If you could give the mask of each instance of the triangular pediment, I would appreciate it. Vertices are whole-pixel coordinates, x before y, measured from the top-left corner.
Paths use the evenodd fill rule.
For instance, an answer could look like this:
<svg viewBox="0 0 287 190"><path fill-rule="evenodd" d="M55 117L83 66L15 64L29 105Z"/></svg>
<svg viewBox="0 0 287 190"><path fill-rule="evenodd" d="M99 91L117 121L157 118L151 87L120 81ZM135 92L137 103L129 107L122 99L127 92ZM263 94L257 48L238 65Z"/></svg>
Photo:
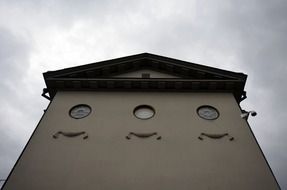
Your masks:
<svg viewBox="0 0 287 190"><path fill-rule="evenodd" d="M69 68L56 71L52 71L44 73L44 78L85 78L89 79L94 78L108 78L118 76L127 76L135 71L135 73L141 70L150 70L158 73L162 73L162 77L173 78L179 78L202 79L236 79L241 78L242 73L238 73L232 72L210 67L205 66L197 64L160 56L147 53L146 53L105 61L74 67Z"/></svg>
<svg viewBox="0 0 287 190"><path fill-rule="evenodd" d="M203 91L207 90L220 91L230 91L235 90L239 97L242 93L245 83L247 77L245 74L228 71L170 58L147 53L139 54L90 64L68 68L56 71L50 71L43 74L50 96L53 96L56 91L60 89L89 90L98 90L103 89L122 90L126 89L133 90L172 90L176 91L181 90L185 91L188 90Z"/></svg>

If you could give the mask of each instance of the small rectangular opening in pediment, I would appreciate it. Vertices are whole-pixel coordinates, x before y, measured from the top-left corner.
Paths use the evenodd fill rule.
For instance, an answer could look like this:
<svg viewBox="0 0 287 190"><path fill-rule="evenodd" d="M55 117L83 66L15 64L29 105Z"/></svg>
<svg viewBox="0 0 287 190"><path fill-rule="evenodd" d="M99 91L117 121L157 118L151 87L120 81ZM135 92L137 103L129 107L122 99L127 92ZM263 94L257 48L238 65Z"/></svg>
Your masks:
<svg viewBox="0 0 287 190"><path fill-rule="evenodd" d="M142 73L142 78L150 78L150 73Z"/></svg>
<svg viewBox="0 0 287 190"><path fill-rule="evenodd" d="M140 69L142 70L138 70L125 73L113 76L113 77L118 78L146 78L144 79L153 78L180 78L177 76L165 73L152 70L146 69Z"/></svg>

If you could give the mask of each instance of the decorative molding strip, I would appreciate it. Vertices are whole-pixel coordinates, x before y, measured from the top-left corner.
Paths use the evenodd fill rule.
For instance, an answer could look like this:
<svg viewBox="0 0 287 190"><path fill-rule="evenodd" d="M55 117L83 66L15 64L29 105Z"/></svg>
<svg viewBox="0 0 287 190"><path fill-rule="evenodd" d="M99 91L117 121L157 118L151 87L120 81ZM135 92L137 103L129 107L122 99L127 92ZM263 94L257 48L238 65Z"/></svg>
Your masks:
<svg viewBox="0 0 287 190"><path fill-rule="evenodd" d="M151 78L147 79L143 78L50 78L46 80L47 86L49 90L49 97L47 96L46 98L54 99L53 98L58 90L70 90L93 91L103 91L101 90L110 91L171 91L204 92L230 92L234 94L237 101L243 100L242 93L242 89L244 85L241 80L223 79L168 79L170 78L163 79Z"/></svg>
<svg viewBox="0 0 287 190"><path fill-rule="evenodd" d="M233 137L227 133L219 134L215 134L201 133L201 134L198 138L198 139L203 140L204 140L203 137L204 136L214 139L220 139L226 136L229 137L229 140L232 141L234 140L234 137Z"/></svg>
<svg viewBox="0 0 287 190"><path fill-rule="evenodd" d="M88 134L84 131L78 132L67 132L59 131L53 135L53 138L57 139L59 136L60 135L62 135L68 137L76 137L80 135L84 135L83 138L83 139L87 139L88 138Z"/></svg>
<svg viewBox="0 0 287 190"><path fill-rule="evenodd" d="M157 138L155 139L159 140L163 137L159 136L157 132L147 133L140 133L130 132L129 135L126 136L126 140L127 138L128 140L131 139L132 136L135 136L139 138L148 138L153 136L157 136Z"/></svg>

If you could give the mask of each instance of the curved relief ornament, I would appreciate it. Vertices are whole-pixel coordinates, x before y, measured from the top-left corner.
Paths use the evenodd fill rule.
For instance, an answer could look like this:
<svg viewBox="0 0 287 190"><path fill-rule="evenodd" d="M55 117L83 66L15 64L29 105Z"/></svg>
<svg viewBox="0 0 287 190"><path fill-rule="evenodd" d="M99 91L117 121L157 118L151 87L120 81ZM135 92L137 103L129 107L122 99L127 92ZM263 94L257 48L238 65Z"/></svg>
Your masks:
<svg viewBox="0 0 287 190"><path fill-rule="evenodd" d="M53 138L57 139L57 137L58 139L60 135L62 135L66 137L76 137L82 135L83 135L83 139L87 139L88 138L88 134L84 131L76 132L69 132L59 131L53 135Z"/></svg>
<svg viewBox="0 0 287 190"><path fill-rule="evenodd" d="M230 141L233 141L234 139L234 137L233 137L227 133L217 134L203 133L201 133L199 137L198 138L198 139L203 140L204 140L204 136L207 137L214 139L220 139L226 136L227 137L228 137Z"/></svg>
<svg viewBox="0 0 287 190"><path fill-rule="evenodd" d="M140 138L148 138L153 136L157 136L156 139L159 140L162 138L157 132L147 133L140 133L130 132L126 137L126 139L130 140L132 136L134 136Z"/></svg>

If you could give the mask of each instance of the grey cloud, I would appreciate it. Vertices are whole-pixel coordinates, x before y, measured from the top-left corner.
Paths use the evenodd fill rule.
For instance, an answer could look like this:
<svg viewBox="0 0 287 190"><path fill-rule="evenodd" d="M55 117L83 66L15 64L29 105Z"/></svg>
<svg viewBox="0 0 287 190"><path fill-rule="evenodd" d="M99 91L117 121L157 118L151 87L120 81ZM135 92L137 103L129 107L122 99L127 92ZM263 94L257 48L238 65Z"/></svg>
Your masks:
<svg viewBox="0 0 287 190"><path fill-rule="evenodd" d="M61 0L47 0L49 1L35 0L24 1L18 0L13 0L9 1L4 1L0 2L0 5L6 9L11 9L16 11L12 12L9 12L11 17L15 17L15 12L23 14L23 12L27 12L30 17L32 17L31 25L36 28L39 27L45 27L54 26L63 29L68 30L78 21L90 21L96 24L106 24L110 16L112 16L121 10L123 13L131 6L137 3L128 2L128 6L125 1L119 0L115 1L109 0L104 1L94 0L84 0L86 1L74 0L67 1Z"/></svg>
<svg viewBox="0 0 287 190"><path fill-rule="evenodd" d="M15 97L15 89L20 89L22 82L24 76L29 66L28 60L30 47L25 41L18 37L8 30L0 27L0 74L1 78L0 83L0 89L1 87L0 96L1 96L0 103L1 104L0 111L1 114L0 127L1 132L0 135L1 142L0 147L1 152L0 157L0 177L1 179L6 177L8 173L6 172L11 169L23 147L23 141L22 137L26 135L19 134L21 130L15 134L15 131L10 131L17 128L17 123L14 118L20 115L21 116L19 104L23 104L23 101L20 99Z"/></svg>
<svg viewBox="0 0 287 190"><path fill-rule="evenodd" d="M10 106L6 104L11 104L10 107L11 107L25 103L21 99L24 95L22 89L24 86L23 80L25 76L26 76L30 66L29 59L31 48L31 44L27 43L24 39L19 36L15 35L9 30L4 28L0 28L0 77L1 75L0 86L1 89L0 94L1 96L0 103L7 106L1 106L0 110L5 113L4 107L8 107Z"/></svg>
<svg viewBox="0 0 287 190"><path fill-rule="evenodd" d="M27 63L27 52L28 52L30 48L28 44L20 39L17 39L18 37L8 30L3 28L0 28L0 45L1 43L0 52L0 71L1 79L0 84L1 82L3 86L3 83L9 81L13 78L19 80L23 76L29 65Z"/></svg>

